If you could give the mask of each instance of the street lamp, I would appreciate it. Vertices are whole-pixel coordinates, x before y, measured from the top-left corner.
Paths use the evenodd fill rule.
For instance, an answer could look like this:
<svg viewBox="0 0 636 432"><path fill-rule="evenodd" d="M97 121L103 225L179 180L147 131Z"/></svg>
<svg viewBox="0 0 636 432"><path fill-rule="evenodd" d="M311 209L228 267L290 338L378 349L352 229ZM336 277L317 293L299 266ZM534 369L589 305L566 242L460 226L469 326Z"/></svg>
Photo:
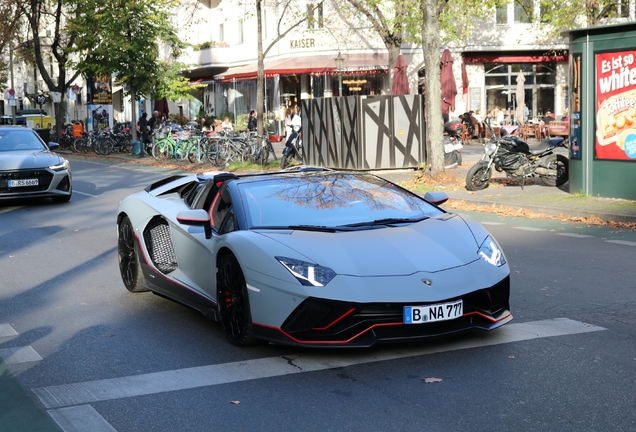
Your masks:
<svg viewBox="0 0 636 432"><path fill-rule="evenodd" d="M342 96L342 72L344 64L344 57L342 56L340 51L339 50L337 57L334 59L336 66L338 74L339 84L339 96Z"/></svg>

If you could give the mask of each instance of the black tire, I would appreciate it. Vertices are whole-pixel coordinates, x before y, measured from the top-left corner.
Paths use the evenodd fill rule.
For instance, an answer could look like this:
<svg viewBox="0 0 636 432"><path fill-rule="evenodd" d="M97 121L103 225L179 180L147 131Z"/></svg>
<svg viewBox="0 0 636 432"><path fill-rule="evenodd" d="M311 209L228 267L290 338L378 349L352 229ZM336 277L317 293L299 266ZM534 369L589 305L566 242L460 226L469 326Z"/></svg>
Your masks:
<svg viewBox="0 0 636 432"><path fill-rule="evenodd" d="M548 176L541 176L540 178L544 185L552 187L556 187L561 186L566 183L569 179L569 162L568 158L560 154L556 155L553 154L548 157L545 164L548 169L554 169L557 173L556 177Z"/></svg>
<svg viewBox="0 0 636 432"><path fill-rule="evenodd" d="M260 165L265 166L268 164L269 154L269 148L266 146L262 146L261 149L259 157L259 161L258 161Z"/></svg>
<svg viewBox="0 0 636 432"><path fill-rule="evenodd" d="M141 281L143 278L140 262L135 246L135 239L132 225L128 217L126 217L119 223L118 232L118 251L120 275L125 286L130 292L143 292L148 290L142 286Z"/></svg>
<svg viewBox="0 0 636 432"><path fill-rule="evenodd" d="M461 165L461 155L460 153L456 151L452 151L452 152L444 154L444 165L445 169L448 169L456 167L460 165Z"/></svg>
<svg viewBox="0 0 636 432"><path fill-rule="evenodd" d="M245 279L239 264L234 255L227 253L219 257L217 273L217 297L219 316L219 320L228 341L234 345L241 347L254 345L256 342L249 304L249 299Z"/></svg>
<svg viewBox="0 0 636 432"><path fill-rule="evenodd" d="M280 161L280 166L282 170L283 170L289 166L291 162L290 162L292 158L291 151L290 154L283 154Z"/></svg>
<svg viewBox="0 0 636 432"><path fill-rule="evenodd" d="M486 172L486 165L479 163L469 169L466 178L466 186L467 190L472 191L476 191L485 189L488 185L492 172L490 171Z"/></svg>

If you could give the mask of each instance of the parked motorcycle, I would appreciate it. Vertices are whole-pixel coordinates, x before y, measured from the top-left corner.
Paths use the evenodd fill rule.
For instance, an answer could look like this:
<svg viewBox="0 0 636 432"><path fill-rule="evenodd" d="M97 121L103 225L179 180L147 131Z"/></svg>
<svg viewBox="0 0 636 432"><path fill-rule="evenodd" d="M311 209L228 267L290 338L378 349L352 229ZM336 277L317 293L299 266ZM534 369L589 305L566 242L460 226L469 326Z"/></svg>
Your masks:
<svg viewBox="0 0 636 432"><path fill-rule="evenodd" d="M462 165L462 157L461 153L463 148L463 142L461 137L462 127L462 123L459 121L449 121L444 124L444 165L446 169Z"/></svg>
<svg viewBox="0 0 636 432"><path fill-rule="evenodd" d="M568 158L560 154L556 154L552 151L558 147L567 147L563 137L545 139L540 144L546 148L536 151L531 151L527 143L515 136L507 135L505 130L501 129L501 138L495 138L494 130L489 125L492 139L486 144L484 149L485 153L481 160L468 171L466 178L466 186L468 190L473 191L482 190L488 186L492 173L493 168L500 172L505 172L507 177L522 180L522 189L526 178L538 176L546 186L560 186L568 182L569 162Z"/></svg>
<svg viewBox="0 0 636 432"><path fill-rule="evenodd" d="M286 146L284 150L281 158L280 165L281 169L285 169L295 160L301 163L303 162L302 132L298 132L298 134L292 141L290 145Z"/></svg>

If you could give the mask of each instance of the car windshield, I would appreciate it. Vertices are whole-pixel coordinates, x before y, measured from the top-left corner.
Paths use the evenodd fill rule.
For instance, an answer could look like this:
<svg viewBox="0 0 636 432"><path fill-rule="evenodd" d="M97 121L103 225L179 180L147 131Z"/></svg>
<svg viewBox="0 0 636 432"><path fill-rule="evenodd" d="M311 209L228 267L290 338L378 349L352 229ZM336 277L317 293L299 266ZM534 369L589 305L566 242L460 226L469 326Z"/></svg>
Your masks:
<svg viewBox="0 0 636 432"><path fill-rule="evenodd" d="M441 214L443 212L421 198L373 175L346 173L321 174L242 182L238 185L243 201L249 226L254 227L336 227L390 224L414 222Z"/></svg>
<svg viewBox="0 0 636 432"><path fill-rule="evenodd" d="M38 151L45 150L46 148L31 129L18 129L0 130L0 152L16 151L23 150L34 150Z"/></svg>

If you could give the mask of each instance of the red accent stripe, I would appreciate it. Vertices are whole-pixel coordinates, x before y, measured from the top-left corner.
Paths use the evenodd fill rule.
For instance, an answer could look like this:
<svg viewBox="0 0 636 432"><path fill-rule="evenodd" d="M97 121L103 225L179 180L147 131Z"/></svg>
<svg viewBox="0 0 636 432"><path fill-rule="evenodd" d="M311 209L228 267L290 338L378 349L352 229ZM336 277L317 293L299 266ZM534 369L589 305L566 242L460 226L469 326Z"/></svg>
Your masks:
<svg viewBox="0 0 636 432"><path fill-rule="evenodd" d="M468 313L462 315L464 316L477 315L482 317L494 323L501 321L512 315L509 313L502 317L498 319L495 319L491 317L480 312L475 311Z"/></svg>
<svg viewBox="0 0 636 432"><path fill-rule="evenodd" d="M398 323L392 323L376 324L366 329L350 338L346 340L340 341L303 341L295 338L290 335L278 327L270 326L253 322L253 325L271 329L276 330L282 333L287 337L293 341L300 344L322 345L325 344L346 344L352 341L357 338L363 334L376 327L395 326L400 325L404 325L402 322Z"/></svg>
<svg viewBox="0 0 636 432"><path fill-rule="evenodd" d="M316 330L318 331L325 330L331 327L335 324L343 319L347 316L349 315L357 309L354 308L352 308L346 312L341 316L332 322L328 325L322 328L312 328L312 330Z"/></svg>

